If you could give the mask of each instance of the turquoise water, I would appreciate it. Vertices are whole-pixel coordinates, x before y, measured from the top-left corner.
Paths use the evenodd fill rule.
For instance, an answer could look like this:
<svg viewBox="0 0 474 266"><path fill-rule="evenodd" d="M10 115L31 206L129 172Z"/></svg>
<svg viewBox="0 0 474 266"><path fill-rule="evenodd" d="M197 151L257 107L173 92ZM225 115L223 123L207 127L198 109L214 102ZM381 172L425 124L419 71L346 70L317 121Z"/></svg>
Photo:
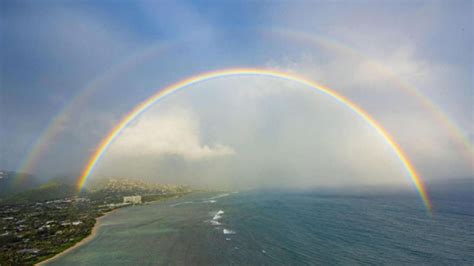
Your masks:
<svg viewBox="0 0 474 266"><path fill-rule="evenodd" d="M185 265L227 265L231 264L264 265L357 264L461 264L472 265L474 261L474 213L471 201L441 199L434 202L436 212L432 218L427 214L418 198L407 196L365 196L330 196L306 192L242 192L238 193L197 193L178 199L121 209L105 217L94 240L55 261L49 265L149 265L162 264Z"/></svg>

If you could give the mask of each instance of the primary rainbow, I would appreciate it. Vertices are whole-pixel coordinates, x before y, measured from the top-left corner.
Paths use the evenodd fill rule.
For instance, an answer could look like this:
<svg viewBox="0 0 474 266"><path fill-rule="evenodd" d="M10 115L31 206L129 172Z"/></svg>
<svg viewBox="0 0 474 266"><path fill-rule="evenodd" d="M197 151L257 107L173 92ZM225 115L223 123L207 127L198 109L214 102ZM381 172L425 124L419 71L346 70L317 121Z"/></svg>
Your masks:
<svg viewBox="0 0 474 266"><path fill-rule="evenodd" d="M391 78L396 85L408 93L412 97L418 100L421 104L446 130L450 137L464 155L468 162L474 163L474 147L469 138L462 128L441 109L436 103L431 100L418 88L400 77L386 66L366 56L358 50L343 43L327 36L309 34L309 33L282 28L260 28L258 31L265 35L270 34L292 41L301 41L307 45L313 45L319 48L323 48L340 54L346 56L360 59L368 63L370 67L382 75ZM93 80L68 102L63 107L45 126L43 130L33 142L17 168L17 172L22 173L30 173L35 172L42 159L46 157L46 153L51 146L54 145L56 137L62 132L62 121L71 119L72 114L82 108L86 101L91 96L108 82L128 70L130 67L141 64L143 60L147 60L152 56L163 54L170 49L185 40L185 39L162 43L159 42L139 52L128 57L119 64L108 67L106 72L99 75ZM17 175L15 182L22 183L22 175ZM192 40L194 36L187 36L186 40ZM199 35L199 32L194 33Z"/></svg>
<svg viewBox="0 0 474 266"><path fill-rule="evenodd" d="M391 147L403 165L406 171L417 190L427 210L431 212L432 207L425 187L415 168L409 160L407 156L398 144L388 132L364 110L354 103L342 95L324 86L297 75L274 70L251 68L234 68L204 73L190 77L173 84L159 91L139 104L124 117L109 133L100 143L88 161L81 175L78 179L78 189L82 189L87 179L91 174L94 168L109 146L124 128L125 128L137 117L159 100L179 90L200 82L218 78L241 75L250 76L262 76L280 78L296 82L313 88L330 96L352 110L360 116L380 134Z"/></svg>

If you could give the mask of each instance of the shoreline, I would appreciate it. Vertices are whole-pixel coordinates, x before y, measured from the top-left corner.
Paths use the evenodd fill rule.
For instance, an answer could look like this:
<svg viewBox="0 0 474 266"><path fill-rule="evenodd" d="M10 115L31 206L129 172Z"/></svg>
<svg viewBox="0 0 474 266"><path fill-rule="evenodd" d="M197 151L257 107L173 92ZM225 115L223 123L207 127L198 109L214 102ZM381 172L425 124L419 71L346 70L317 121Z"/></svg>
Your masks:
<svg viewBox="0 0 474 266"><path fill-rule="evenodd" d="M81 240L70 247L66 249L59 253L58 253L51 257L35 264L34 265L42 266L46 265L46 264L58 259L76 249L88 243L93 240L96 236L97 232L101 225L101 220L113 213L122 208L117 208L108 212L101 216L96 218L96 222L93 227L91 231L91 233Z"/></svg>
<svg viewBox="0 0 474 266"><path fill-rule="evenodd" d="M101 216L95 218L96 222L93 227L90 234L84 238L73 245L58 253L49 258L34 264L36 266L43 266L60 258L65 255L82 246L88 243L93 240L96 236L98 229L100 228L102 219L117 211L126 207L134 206L132 205L125 206L119 207L105 213ZM169 199L176 199L190 193L185 193L183 194L176 195L170 198L158 199L142 203L144 205L159 202Z"/></svg>

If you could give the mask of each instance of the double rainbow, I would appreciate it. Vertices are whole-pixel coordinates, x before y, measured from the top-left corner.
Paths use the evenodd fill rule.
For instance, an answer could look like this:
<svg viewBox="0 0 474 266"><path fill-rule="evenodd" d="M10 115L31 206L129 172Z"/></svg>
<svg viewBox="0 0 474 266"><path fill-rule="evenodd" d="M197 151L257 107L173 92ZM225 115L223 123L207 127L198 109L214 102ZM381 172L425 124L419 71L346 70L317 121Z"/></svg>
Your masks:
<svg viewBox="0 0 474 266"><path fill-rule="evenodd" d="M104 154L107 149L123 129L127 127L132 121L161 99L179 90L189 87L194 84L209 80L232 76L259 76L279 78L299 83L322 92L336 100L360 116L374 129L381 135L399 159L417 190L427 210L431 212L432 207L425 187L419 175L407 156L398 144L386 130L363 109L342 95L331 89L300 76L275 70L260 69L254 68L234 68L232 69L220 70L201 74L187 78L164 88L145 100L130 111L108 134L100 143L88 161L79 178L77 183L78 189L82 189L98 162Z"/></svg>
<svg viewBox="0 0 474 266"><path fill-rule="evenodd" d="M422 91L415 86L398 77L398 75L382 64L371 59L356 49L327 36L315 35L290 29L278 28L259 28L257 31L266 36L268 35L275 36L294 42L302 42L303 44L313 46L335 52L341 55L362 60L368 63L371 69L382 75L391 79L395 85L401 88L413 98L418 100L423 107L430 112L440 125L442 125L468 161L472 163L474 159L474 148L466 133L434 102L424 95ZM148 59L152 56L160 55L186 40L193 40L194 36L186 36L186 38L163 43L161 42L154 44L144 50L130 56L119 64L110 66L106 72L99 75L67 103L45 126L43 130L34 141L17 168L17 172L26 173L34 173L42 158L46 157L47 150L53 145L56 138L62 131L62 121L70 119L72 114L82 108L85 103L85 101L108 82L128 70L130 67L141 64L143 60ZM22 183L22 175L19 175L15 178L15 182ZM195 34L199 35L199 31Z"/></svg>

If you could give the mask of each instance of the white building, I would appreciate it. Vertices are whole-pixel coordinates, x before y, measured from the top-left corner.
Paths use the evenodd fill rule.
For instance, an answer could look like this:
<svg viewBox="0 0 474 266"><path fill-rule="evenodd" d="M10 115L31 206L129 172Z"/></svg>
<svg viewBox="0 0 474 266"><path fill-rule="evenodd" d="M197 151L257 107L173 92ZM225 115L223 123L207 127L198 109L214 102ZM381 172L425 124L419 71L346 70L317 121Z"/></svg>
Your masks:
<svg viewBox="0 0 474 266"><path fill-rule="evenodd" d="M124 197L123 198L123 203L140 204L142 203L142 197L140 196L126 196Z"/></svg>

